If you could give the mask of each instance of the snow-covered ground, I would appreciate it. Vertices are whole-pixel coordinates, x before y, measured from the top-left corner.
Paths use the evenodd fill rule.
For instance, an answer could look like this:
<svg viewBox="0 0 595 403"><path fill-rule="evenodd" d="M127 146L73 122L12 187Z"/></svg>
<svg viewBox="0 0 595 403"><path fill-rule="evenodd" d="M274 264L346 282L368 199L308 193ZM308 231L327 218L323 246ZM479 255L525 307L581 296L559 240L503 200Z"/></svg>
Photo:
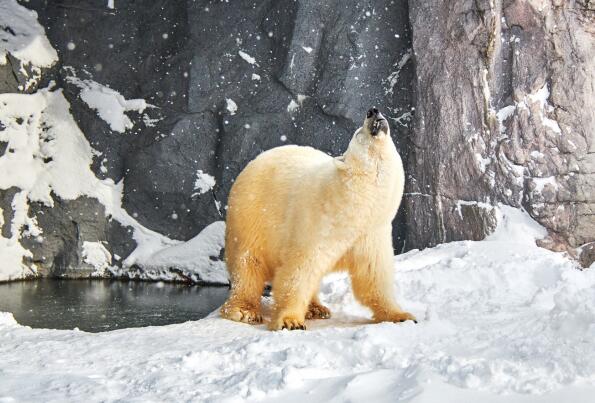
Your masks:
<svg viewBox="0 0 595 403"><path fill-rule="evenodd" d="M456 242L398 256L395 260L400 303L419 318L420 322L369 324L369 312L354 301L346 276L336 274L326 279L320 293L335 315L330 320L308 321L308 331L268 332L263 325L253 326L221 320L216 313L202 320L169 326L129 329L97 334L83 332L33 329L17 325L10 314L0 314L0 401L87 401L237 401L254 400L315 403L328 401L407 402L594 402L595 390L595 269L580 271L565 256L535 247L533 239L543 235L543 230L518 211L504 206L498 230L484 242ZM271 303L264 297L265 309Z"/></svg>

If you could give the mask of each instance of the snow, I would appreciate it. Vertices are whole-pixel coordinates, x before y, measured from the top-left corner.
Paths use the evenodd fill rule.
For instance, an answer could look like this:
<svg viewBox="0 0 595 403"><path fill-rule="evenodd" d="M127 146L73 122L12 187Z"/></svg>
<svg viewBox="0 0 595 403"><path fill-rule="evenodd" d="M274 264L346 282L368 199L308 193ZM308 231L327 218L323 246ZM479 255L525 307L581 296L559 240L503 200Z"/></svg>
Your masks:
<svg viewBox="0 0 595 403"><path fill-rule="evenodd" d="M88 264L92 266L99 275L104 270L111 266L112 258L110 253L104 246L101 242L94 242L84 241L82 249L83 261Z"/></svg>
<svg viewBox="0 0 595 403"><path fill-rule="evenodd" d="M236 103L231 99L230 98L226 98L226 108L230 113L231 115L235 115L235 114L237 111L238 107Z"/></svg>
<svg viewBox="0 0 595 403"><path fill-rule="evenodd" d="M313 48L311 47L306 46L302 46L302 49L309 54L313 51Z"/></svg>
<svg viewBox="0 0 595 403"><path fill-rule="evenodd" d="M211 190L216 184L215 178L211 175L199 169L197 172L197 178L194 185L194 189L198 191L191 196L201 195Z"/></svg>
<svg viewBox="0 0 595 403"><path fill-rule="evenodd" d="M504 133L505 129L504 122L515 113L516 108L521 108L528 109L528 104L533 104L537 103L539 107L539 114L541 122L544 126L549 128L554 132L560 135L562 132L557 121L548 117L546 113L550 113L555 110L547 101L550 95L549 89L546 82L540 89L533 93L526 95L522 100L511 105L506 106L498 111L496 114L500 127L500 133Z"/></svg>
<svg viewBox="0 0 595 403"><path fill-rule="evenodd" d="M114 131L122 133L129 129L133 128L133 123L125 112L134 111L141 113L149 106L144 99L133 99L127 100L118 92L106 86L91 80L82 80L73 76L69 76L67 81L78 86L81 90L79 96L88 106L96 111L99 117L109 124L110 128Z"/></svg>
<svg viewBox="0 0 595 403"><path fill-rule="evenodd" d="M255 73L254 72L251 76L251 79L254 80L258 81L261 80L261 76Z"/></svg>
<svg viewBox="0 0 595 403"><path fill-rule="evenodd" d="M296 101L292 99L288 105L287 107L287 111L291 113L297 111L300 106Z"/></svg>
<svg viewBox="0 0 595 403"><path fill-rule="evenodd" d="M321 288L321 299L334 311L332 320L307 321L308 331L268 332L264 325L252 326L220 319L216 312L202 320L169 326L127 329L95 334L78 331L33 329L17 325L10 314L0 314L0 401L199 401L222 402L256 401L321 402L367 401L382 402L591 402L595 389L595 270L580 271L563 255L535 247L534 240L546 231L519 210L500 206L500 226L488 240L455 242L420 251L411 251L395 258L399 302L419 318L419 322L369 324L370 313L354 301L346 275L327 276ZM269 317L270 300L264 297L265 317Z"/></svg>
<svg viewBox="0 0 595 403"><path fill-rule="evenodd" d="M546 112L550 112L554 109L547 101L550 95L549 88L546 82L536 93L528 95L530 101L539 103L541 111L541 119L544 126L548 127L556 133L560 134L562 133L557 121L547 117Z"/></svg>
<svg viewBox="0 0 595 403"><path fill-rule="evenodd" d="M213 284L230 284L225 265L218 257L220 252L224 245L225 221L218 221L209 225L196 236L187 242L171 246L161 250L149 257L143 267L145 271L150 272L157 278L163 278L168 272L172 268L182 272L194 282L205 282Z"/></svg>
<svg viewBox="0 0 595 403"><path fill-rule="evenodd" d="M505 128L504 124L507 119L515 113L516 107L515 105L509 105L500 109L496 114L499 124L499 130L501 134L505 133Z"/></svg>
<svg viewBox="0 0 595 403"><path fill-rule="evenodd" d="M16 0L1 0L0 5L0 46L0 65L4 65L8 62L7 53L9 53L24 63L38 68L43 67L49 67L53 64L58 61L57 53L48 41L43 28L37 21L37 13L18 4Z"/></svg>
<svg viewBox="0 0 595 403"><path fill-rule="evenodd" d="M11 223L11 238L6 238L0 235L0 262L3 262L0 266L0 281L5 280L11 280L18 279L35 275L36 271L34 265L31 269L24 265L22 261L24 257L32 257L32 253L24 248L18 241L20 228L23 226L23 215L21 211L15 211L13 219ZM23 191L15 196L16 203L13 202L13 206L22 209L23 203L19 201L22 197ZM0 228L4 223L4 219L2 214L0 214Z"/></svg>
<svg viewBox="0 0 595 403"><path fill-rule="evenodd" d="M398 82L401 71L403 68L411 58L412 50L408 49L406 53L403 54L399 61L398 61L392 65L397 68L389 75L386 80L388 86L385 90L385 95L392 95L395 87Z"/></svg>
<svg viewBox="0 0 595 403"><path fill-rule="evenodd" d="M494 206L484 202L473 201L461 200L457 200L456 207L456 209L460 218L463 219L462 210L462 206L476 206L480 208L490 210L494 209ZM428 195L423 195L426 196L430 196Z"/></svg>
<svg viewBox="0 0 595 403"><path fill-rule="evenodd" d="M492 162L491 158L489 157L484 158L480 153L475 153L475 157L478 164L479 168L482 173L485 173L488 165Z"/></svg>
<svg viewBox="0 0 595 403"><path fill-rule="evenodd" d="M558 188L558 184L555 176L548 176L550 177L545 177L541 178L537 177L530 178L531 182L535 185L533 192L540 193L541 193L546 185L550 185L554 190Z"/></svg>
<svg viewBox="0 0 595 403"><path fill-rule="evenodd" d="M299 106L303 106L303 102L308 98L308 96L303 94L298 94L297 97L297 99Z"/></svg>
<svg viewBox="0 0 595 403"><path fill-rule="evenodd" d="M257 66L256 59L252 57L248 54L242 51L238 51L239 56L248 63L253 65L256 64Z"/></svg>

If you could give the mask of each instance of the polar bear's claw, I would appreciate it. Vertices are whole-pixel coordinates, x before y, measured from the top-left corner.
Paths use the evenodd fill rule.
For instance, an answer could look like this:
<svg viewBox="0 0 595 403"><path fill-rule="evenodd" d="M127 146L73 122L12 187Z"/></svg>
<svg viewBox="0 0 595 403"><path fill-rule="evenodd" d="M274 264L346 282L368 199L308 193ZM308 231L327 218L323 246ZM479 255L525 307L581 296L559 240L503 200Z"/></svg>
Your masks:
<svg viewBox="0 0 595 403"><path fill-rule="evenodd" d="M415 322L413 323L417 323L417 318L416 320L415 316L410 313L406 312L398 312L398 313L391 314L387 321L396 322L404 322L408 320Z"/></svg>
<svg viewBox="0 0 595 403"><path fill-rule="evenodd" d="M271 322L269 326L269 330L281 330L285 329L290 330L307 330L303 320L299 320L293 317L288 316L281 319Z"/></svg>
<svg viewBox="0 0 595 403"><path fill-rule="evenodd" d="M221 310L221 315L225 318L235 321L240 322L251 324L259 324L263 322L262 316L257 310L253 309L238 307L226 307Z"/></svg>

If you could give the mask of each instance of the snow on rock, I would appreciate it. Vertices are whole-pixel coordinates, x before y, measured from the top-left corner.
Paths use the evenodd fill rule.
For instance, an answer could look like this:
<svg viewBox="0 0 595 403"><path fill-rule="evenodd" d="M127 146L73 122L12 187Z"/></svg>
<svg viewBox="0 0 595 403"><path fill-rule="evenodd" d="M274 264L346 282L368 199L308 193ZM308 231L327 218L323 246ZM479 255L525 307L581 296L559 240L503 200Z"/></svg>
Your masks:
<svg viewBox="0 0 595 403"><path fill-rule="evenodd" d="M521 108L528 109L531 104L537 104L541 122L544 126L549 128L558 135L562 134L561 128L556 120L549 118L547 114L554 112L554 107L547 102L550 95L549 89L547 83L545 85L535 92L527 95L519 102L515 102L515 104L506 106L499 110L496 114L499 123L500 133L504 133L506 128L504 124L507 119L514 114L517 108Z"/></svg>
<svg viewBox="0 0 595 403"><path fill-rule="evenodd" d="M501 134L505 133L505 126L504 124L507 119L515 113L516 107L515 105L509 105L500 109L496 114L499 124L499 130Z"/></svg>
<svg viewBox="0 0 595 403"><path fill-rule="evenodd" d="M82 80L76 77L72 76L67 78L67 81L78 86L81 90L79 94L81 98L88 106L96 111L99 117L109 124L110 128L114 131L122 133L129 129L133 128L133 122L126 114L126 112L133 111L141 113L149 106L144 99L135 99L127 100L118 92L106 86L91 80Z"/></svg>
<svg viewBox="0 0 595 403"><path fill-rule="evenodd" d="M186 242L168 247L158 251L149 257L142 264L144 270L157 278L164 278L172 269L183 272L183 275L193 282L204 282L212 284L228 284L229 281L225 264L219 258L220 251L224 246L225 221L217 221L204 228L198 235Z"/></svg>
<svg viewBox="0 0 595 403"><path fill-rule="evenodd" d="M558 184L555 176L551 176L547 177L541 178L536 177L530 178L531 182L533 183L535 187L533 191L533 192L540 193L544 190L545 186L550 186L555 190L557 189L559 185Z"/></svg>
<svg viewBox="0 0 595 403"><path fill-rule="evenodd" d="M489 203L474 201L461 200L457 200L457 201L455 206L457 211L460 218L463 219L462 207L465 206L476 206L483 209L489 210L491 211L495 209L495 207Z"/></svg>
<svg viewBox="0 0 595 403"><path fill-rule="evenodd" d="M401 58L392 65L397 68L387 77L386 82L388 86L386 87L385 92L386 95L392 95L395 87L398 82L400 74L402 70L409 60L411 59L412 51L413 50L409 49L401 56Z"/></svg>
<svg viewBox="0 0 595 403"><path fill-rule="evenodd" d="M554 109L547 101L550 95L550 94L547 82L538 91L533 94L529 94L527 98L534 103L538 103L540 107L541 113L541 119L544 126L548 127L556 133L561 134L562 132L559 125L557 121L548 117L545 112L552 112Z"/></svg>
<svg viewBox="0 0 595 403"><path fill-rule="evenodd" d="M198 191L192 195L194 197L205 193L211 190L215 186L216 182L215 178L211 175L199 169L197 172L197 178L194 185L194 189Z"/></svg>
<svg viewBox="0 0 595 403"><path fill-rule="evenodd" d="M240 50L238 53L241 58L248 63L254 65L259 65L256 63L256 59L245 52L244 52Z"/></svg>
<svg viewBox="0 0 595 403"><path fill-rule="evenodd" d="M57 53L45 35L44 28L37 22L37 13L18 4L16 0L1 0L0 5L0 65L7 64L7 55L9 53L24 63L29 64L33 67L49 67L53 64L58 61Z"/></svg>
<svg viewBox="0 0 595 403"><path fill-rule="evenodd" d="M28 216L30 202L39 202L51 207L54 203L54 195L65 200L72 200L85 196L97 199L105 208L106 214L122 224L132 228L137 247L123 262L123 268L114 268L114 274L123 276L134 265L141 273L137 277L152 278L142 272L142 264L159 251L182 243L145 228L122 208L123 183L114 183L111 179L101 180L96 177L90 167L97 152L92 148L70 113L70 106L61 89L55 89L52 82L48 87L31 94L0 94L0 142L6 143L6 151L0 157L0 189L18 188L11 204L13 214L9 238L0 234L0 281L20 279L36 275L37 268L34 263L25 264L22 260L32 257L32 253L21 245L20 240L23 235L42 241L42 235L35 218ZM40 67L48 67L58 60L56 51L52 48L37 20L37 14L21 6L14 0L0 1L0 64L7 63L7 52L22 61L35 74L40 75ZM68 68L71 75L66 80L82 89L79 97L116 131L122 133L134 126L126 112L133 111L141 113L149 106L143 99L126 99L117 91L91 80L83 80L77 77L72 68ZM112 271L110 254L104 246L94 240L83 240L82 260L95 268L99 275L107 269ZM215 265L210 261L202 265L207 273L201 277L216 278ZM214 185L214 179L206 174L198 188L200 192ZM200 254L199 248L195 248L198 254L194 258L196 262L205 262L206 257ZM191 275L200 278L198 263L194 263ZM204 253L213 254L205 245ZM73 43L67 47L73 51L76 47ZM210 240L210 231L202 237ZM110 1L107 6L114 7L114 2ZM226 276L222 271L218 277Z"/></svg>
<svg viewBox="0 0 595 403"><path fill-rule="evenodd" d="M346 275L334 274L325 279L321 288L321 299L334 312L331 320L307 321L308 331L268 332L264 325L252 326L220 319L216 312L203 320L170 326L128 329L96 334L73 331L32 329L16 325L10 314L0 315L0 398L9 401L169 401L284 401L333 402L354 401L394 402L591 402L595 389L595 270L579 271L565 256L536 247L533 240L545 230L520 211L503 207L498 230L487 240L454 242L419 251L411 251L395 258L397 294L402 307L416 314L420 322L369 324L370 312L354 301ZM270 299L263 298L266 319L270 316Z"/></svg>
<svg viewBox="0 0 595 403"><path fill-rule="evenodd" d="M509 206L499 205L496 210L498 225L493 233L484 239L485 242L492 242L513 243L517 245L526 245L535 248L535 240L541 239L548 235L547 230L535 221L525 212ZM487 208L494 206L484 206Z"/></svg>
<svg viewBox="0 0 595 403"><path fill-rule="evenodd" d="M231 115L235 115L235 114L237 111L238 107L236 103L231 99L230 98L226 98L226 108L230 113Z"/></svg>
<svg viewBox="0 0 595 403"><path fill-rule="evenodd" d="M94 242L84 241L82 249L83 259L84 262L92 266L99 274L110 266L112 262L112 257L110 253L104 246L101 242Z"/></svg>
<svg viewBox="0 0 595 403"><path fill-rule="evenodd" d="M291 113L292 113L298 110L300 106L296 101L292 99L288 105L287 107L287 111Z"/></svg>

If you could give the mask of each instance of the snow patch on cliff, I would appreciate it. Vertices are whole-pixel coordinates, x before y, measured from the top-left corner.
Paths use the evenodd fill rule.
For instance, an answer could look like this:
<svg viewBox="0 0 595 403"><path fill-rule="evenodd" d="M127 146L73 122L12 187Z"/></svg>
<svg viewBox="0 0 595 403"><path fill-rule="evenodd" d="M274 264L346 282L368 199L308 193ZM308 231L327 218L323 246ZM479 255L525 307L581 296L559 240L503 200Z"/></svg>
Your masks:
<svg viewBox="0 0 595 403"><path fill-rule="evenodd" d="M91 266L95 269L98 274L102 274L103 271L111 266L112 261L112 257L110 253L104 246L101 242L94 242L84 241L82 249L83 261Z"/></svg>
<svg viewBox="0 0 595 403"><path fill-rule="evenodd" d="M82 80L73 76L69 76L66 81L77 86L81 89L79 96L88 106L96 111L99 117L107 123L113 131L124 133L127 129L132 129L134 125L132 121L126 114L126 112L134 111L141 113L149 106L144 99L133 99L127 100L118 92L104 85L91 80Z"/></svg>
<svg viewBox="0 0 595 403"><path fill-rule="evenodd" d="M259 65L256 63L256 59L245 52L240 50L238 53L241 58L248 63L252 65Z"/></svg>
<svg viewBox="0 0 595 403"><path fill-rule="evenodd" d="M392 72L390 74L385 80L387 85L385 89L385 95L392 95L397 84L402 70L409 60L411 59L412 51L411 49L407 49L407 50L401 57L398 61L393 64L396 69Z"/></svg>
<svg viewBox="0 0 595 403"><path fill-rule="evenodd" d="M198 196L207 192L213 189L216 184L215 178L211 175L199 169L197 172L197 177L194 184L194 189L198 191L191 196L193 197Z"/></svg>
<svg viewBox="0 0 595 403"><path fill-rule="evenodd" d="M557 121L548 117L548 114L553 112L555 110L553 106L549 104L548 100L550 96L550 94L548 86L546 82L540 89L533 93L526 95L522 100L511 105L506 106L500 109L496 114L499 123L500 133L505 133L506 128L504 124L507 119L514 114L517 108L526 109L530 109L529 106L533 104L537 104L540 118L542 125L549 128L554 132L560 135L562 132Z"/></svg>
<svg viewBox="0 0 595 403"><path fill-rule="evenodd" d="M198 235L186 242L167 247L159 250L149 256L140 263L146 276L150 278L170 280L178 280L183 277L192 282L204 282L212 284L229 284L227 271L224 262L219 259L219 255L224 245L225 222L217 221L204 228Z"/></svg>
<svg viewBox="0 0 595 403"><path fill-rule="evenodd" d="M231 99L230 98L226 98L226 108L231 115L235 115L238 109L238 107L236 103Z"/></svg>
<svg viewBox="0 0 595 403"><path fill-rule="evenodd" d="M540 113L542 124L547 127L548 127L556 133L561 134L562 132L557 121L548 117L547 114L553 112L554 108L548 103L548 99L550 95L549 89L547 83L545 83L542 88L541 88L536 92L527 96L530 101L534 103L538 103L540 107L541 115Z"/></svg>
<svg viewBox="0 0 595 403"><path fill-rule="evenodd" d="M44 29L37 21L37 13L18 4L16 0L3 0L0 3L0 65L4 65L8 62L7 55L9 53L22 62L33 67L49 67L53 64L58 61L57 53L46 37Z"/></svg>

